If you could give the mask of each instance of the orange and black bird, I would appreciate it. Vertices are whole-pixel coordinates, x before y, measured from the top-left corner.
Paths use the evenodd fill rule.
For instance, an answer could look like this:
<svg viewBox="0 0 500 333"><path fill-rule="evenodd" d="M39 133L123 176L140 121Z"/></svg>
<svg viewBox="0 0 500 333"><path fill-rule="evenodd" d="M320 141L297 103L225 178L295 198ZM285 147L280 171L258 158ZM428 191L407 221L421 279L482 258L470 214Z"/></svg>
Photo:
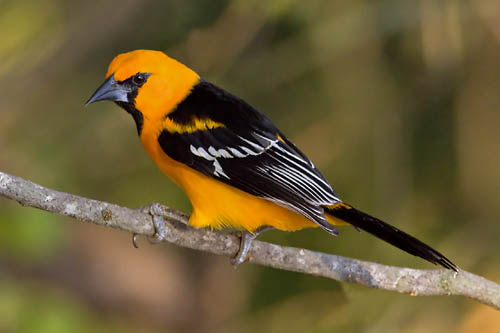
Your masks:
<svg viewBox="0 0 500 333"><path fill-rule="evenodd" d="M292 231L310 227L319 227L333 235L338 235L336 225L350 225L367 232L409 253L457 272L457 266L439 252L408 234L343 202L325 178L306 155L302 152L261 112L241 99L202 78L194 71L160 51L137 50L116 56L109 65L105 81L89 99L87 104L104 100L114 101L134 118L143 147L159 168L179 186L188 196L193 208L189 223L193 227L207 227L218 229L226 227L241 230L243 234L239 252L232 262L237 265L245 261L252 240L262 231L274 228L279 230ZM157 236L163 234L163 223L154 218Z"/></svg>

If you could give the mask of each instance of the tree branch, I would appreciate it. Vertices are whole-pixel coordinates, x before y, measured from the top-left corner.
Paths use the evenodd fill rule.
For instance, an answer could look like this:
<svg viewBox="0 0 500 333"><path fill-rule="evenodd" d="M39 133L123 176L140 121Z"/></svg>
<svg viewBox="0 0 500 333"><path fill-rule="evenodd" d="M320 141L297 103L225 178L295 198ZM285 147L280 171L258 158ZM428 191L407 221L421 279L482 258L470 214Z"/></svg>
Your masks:
<svg viewBox="0 0 500 333"><path fill-rule="evenodd" d="M421 270L389 266L333 255L277 245L254 240L249 255L250 262L276 268L320 276L342 281L357 283L368 287L413 295L450 295L465 296L500 310L500 285L481 277L462 270L457 274L449 270L440 269L434 270ZM153 235L154 231L151 216L140 211L49 189L15 176L0 172L0 195L18 202L22 205L34 207L50 212L73 217L79 220L116 228L143 235ZM235 256L239 247L239 238L232 234L211 231L207 229L195 229L187 225L188 216L175 210L165 207L164 214L167 219L166 228L167 234L166 241L181 246L226 256Z"/></svg>

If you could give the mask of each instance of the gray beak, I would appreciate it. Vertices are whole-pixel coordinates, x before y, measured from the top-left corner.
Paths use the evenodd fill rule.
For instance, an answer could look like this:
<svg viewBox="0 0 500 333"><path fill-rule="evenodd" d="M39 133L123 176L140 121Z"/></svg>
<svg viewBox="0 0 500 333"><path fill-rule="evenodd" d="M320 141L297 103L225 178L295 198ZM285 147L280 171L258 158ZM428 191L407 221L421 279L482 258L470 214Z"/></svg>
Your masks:
<svg viewBox="0 0 500 333"><path fill-rule="evenodd" d="M104 100L107 100L119 102L119 101L124 102L128 102L128 94L130 91L130 89L121 85L116 82L114 78L114 74L112 74L94 93L86 103L85 106L87 106L92 103Z"/></svg>

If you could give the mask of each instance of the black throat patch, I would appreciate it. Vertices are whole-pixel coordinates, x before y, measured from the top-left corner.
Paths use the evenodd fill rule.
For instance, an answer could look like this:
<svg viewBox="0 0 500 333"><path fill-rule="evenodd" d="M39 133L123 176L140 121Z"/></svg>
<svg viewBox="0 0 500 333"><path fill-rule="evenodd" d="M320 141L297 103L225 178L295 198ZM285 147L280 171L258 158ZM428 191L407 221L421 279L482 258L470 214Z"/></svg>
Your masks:
<svg viewBox="0 0 500 333"><path fill-rule="evenodd" d="M142 73L140 72L125 80L117 82L119 85L127 87L129 91L127 95L128 102L117 101L116 104L118 105L128 112L133 118L136 124L138 135L140 136L141 134L144 120L142 112L135 107L135 100L138 94L138 91L146 82L151 74L149 73Z"/></svg>

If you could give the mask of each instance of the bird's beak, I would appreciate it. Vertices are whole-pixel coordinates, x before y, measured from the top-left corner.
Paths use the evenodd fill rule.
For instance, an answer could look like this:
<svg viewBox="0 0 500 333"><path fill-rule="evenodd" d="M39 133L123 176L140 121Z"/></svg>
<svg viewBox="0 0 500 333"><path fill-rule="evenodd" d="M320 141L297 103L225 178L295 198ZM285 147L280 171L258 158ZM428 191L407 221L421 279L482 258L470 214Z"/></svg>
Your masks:
<svg viewBox="0 0 500 333"><path fill-rule="evenodd" d="M130 90L123 86L117 83L114 78L114 75L112 74L94 93L86 103L85 106L98 101L107 100L115 101L128 102L128 94Z"/></svg>

